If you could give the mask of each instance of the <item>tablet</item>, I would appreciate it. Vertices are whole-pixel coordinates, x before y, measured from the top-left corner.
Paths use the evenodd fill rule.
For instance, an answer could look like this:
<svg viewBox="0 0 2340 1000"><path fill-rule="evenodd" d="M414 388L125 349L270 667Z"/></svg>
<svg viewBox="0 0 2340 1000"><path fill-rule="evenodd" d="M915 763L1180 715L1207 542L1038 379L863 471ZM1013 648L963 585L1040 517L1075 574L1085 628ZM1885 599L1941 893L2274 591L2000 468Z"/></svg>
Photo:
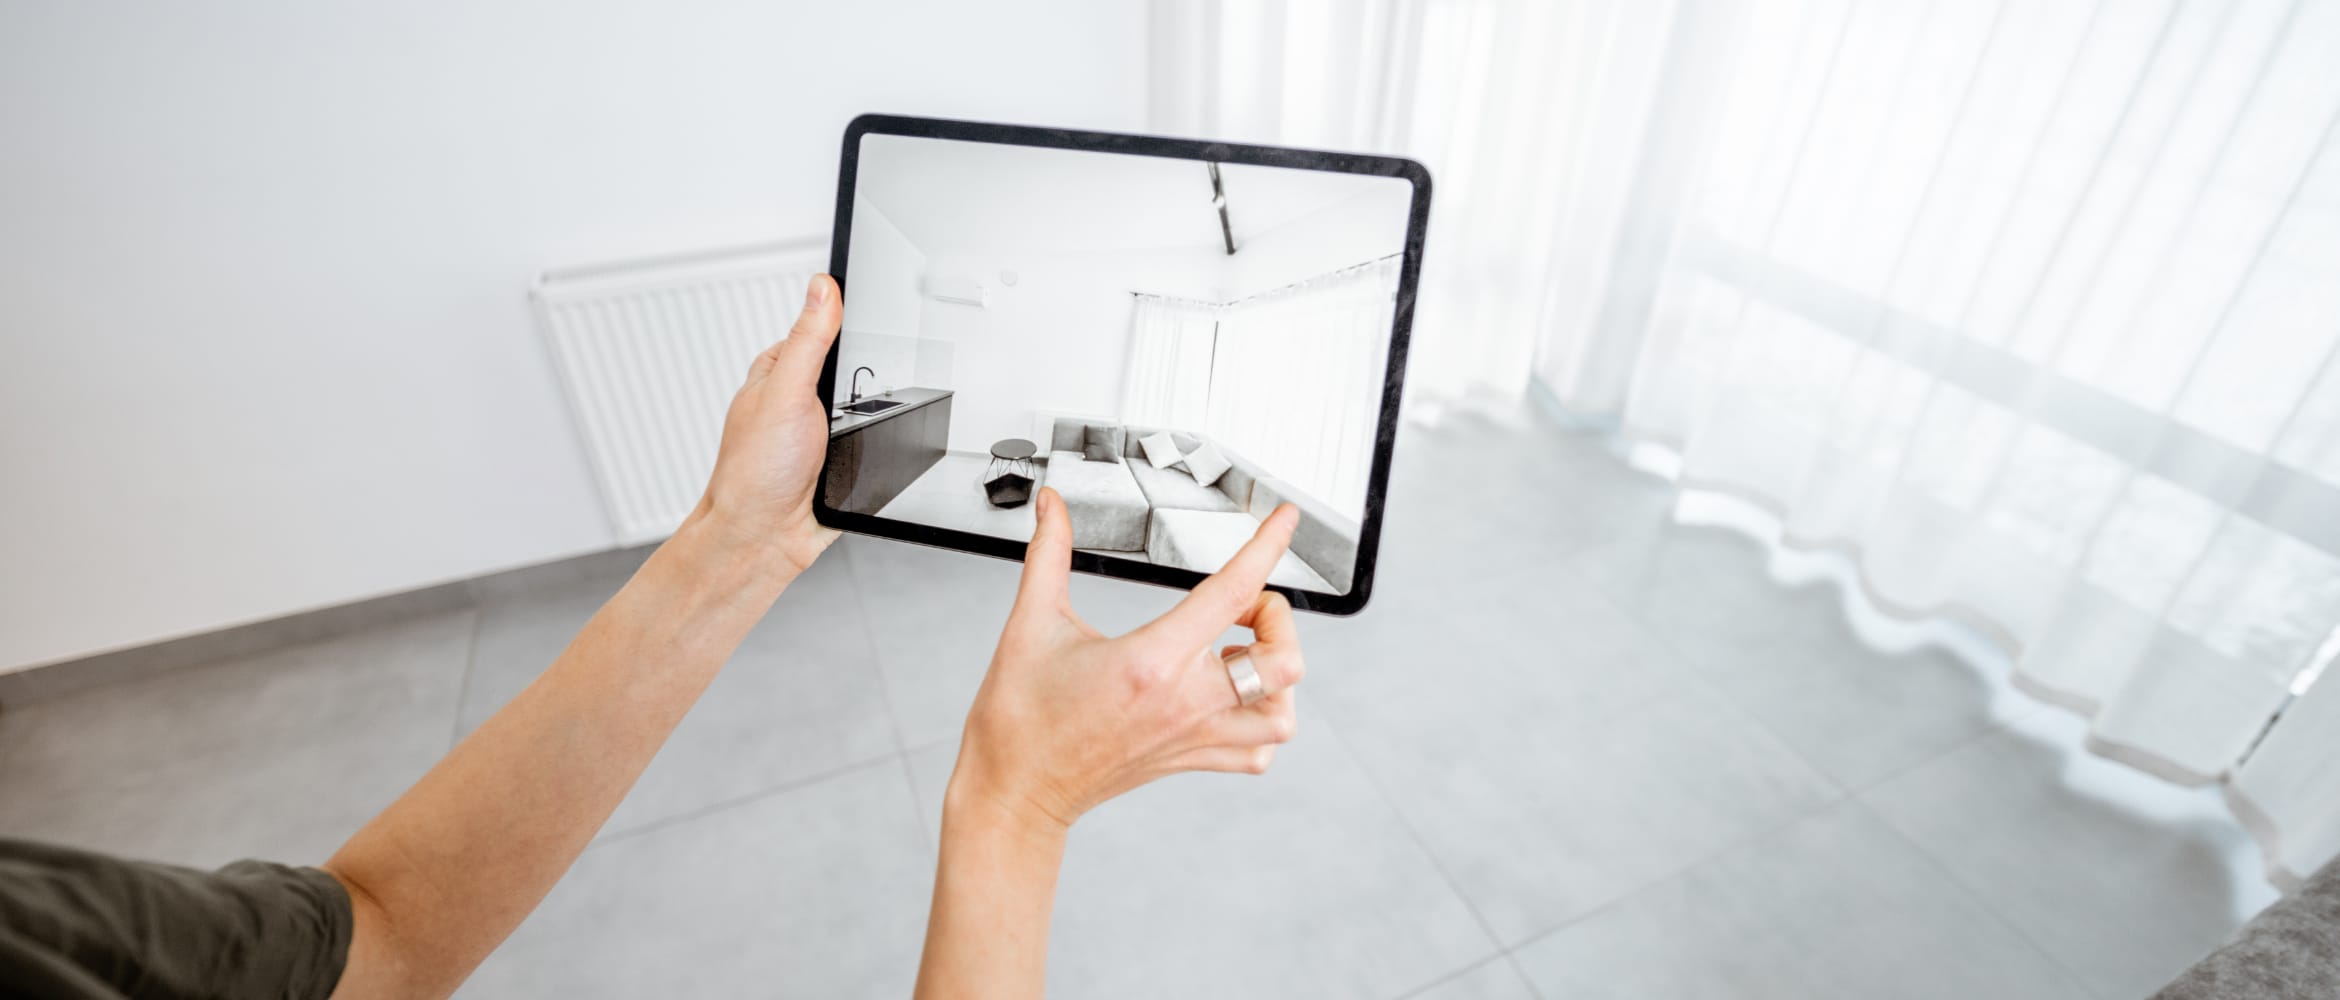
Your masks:
<svg viewBox="0 0 2340 1000"><path fill-rule="evenodd" d="M1365 606L1372 589L1430 194L1428 172L1408 159L1095 132L872 115L853 120L843 136L830 270L844 292L844 322L819 386L833 420L815 516L838 529L1007 558L1021 558L1035 526L1032 498L1044 486L1060 493L1072 525L1076 571L1186 588L1220 568L1279 504L1293 503L1301 515L1290 548L1268 581L1298 609L1350 615Z"/></svg>

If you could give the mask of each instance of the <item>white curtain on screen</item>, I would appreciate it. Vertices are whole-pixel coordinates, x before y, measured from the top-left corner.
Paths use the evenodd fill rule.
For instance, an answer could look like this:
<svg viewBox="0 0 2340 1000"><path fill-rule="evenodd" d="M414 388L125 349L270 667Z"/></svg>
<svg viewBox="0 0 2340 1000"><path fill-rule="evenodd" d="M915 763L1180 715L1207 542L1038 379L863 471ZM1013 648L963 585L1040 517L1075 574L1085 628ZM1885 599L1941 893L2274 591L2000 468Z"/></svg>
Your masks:
<svg viewBox="0 0 2340 1000"><path fill-rule="evenodd" d="M2335 0L1575 0L1390 0L1350 3L1161 4L1156 10L1156 126L1167 130L1403 153L1430 165L1438 191L1415 336L1421 391L1459 399L1533 391L1679 453L1685 483L1750 497L1779 514L1787 544L1844 551L1885 611L1965 620L2004 645L2028 691L2092 717L2092 749L2183 783L2220 782L2286 882L2340 854L2340 681L2320 680L2340 640L2340 6Z"/></svg>
<svg viewBox="0 0 2340 1000"><path fill-rule="evenodd" d="M1205 434L1300 492L1349 517L1361 518L1386 366L1386 349L1401 258L1390 257L1335 271L1232 302L1206 303L1142 294L1137 297L1123 415L1127 423L1185 429Z"/></svg>
<svg viewBox="0 0 2340 1000"><path fill-rule="evenodd" d="M1205 432L1291 486L1352 519L1361 519L1386 367L1386 349L1401 258L1393 257L1338 271L1232 304L1222 312Z"/></svg>
<svg viewBox="0 0 2340 1000"><path fill-rule="evenodd" d="M1126 423L1142 426L1200 430L1204 423L1211 379L1212 354L1217 332L1217 306L1147 294L1136 295L1122 417Z"/></svg>

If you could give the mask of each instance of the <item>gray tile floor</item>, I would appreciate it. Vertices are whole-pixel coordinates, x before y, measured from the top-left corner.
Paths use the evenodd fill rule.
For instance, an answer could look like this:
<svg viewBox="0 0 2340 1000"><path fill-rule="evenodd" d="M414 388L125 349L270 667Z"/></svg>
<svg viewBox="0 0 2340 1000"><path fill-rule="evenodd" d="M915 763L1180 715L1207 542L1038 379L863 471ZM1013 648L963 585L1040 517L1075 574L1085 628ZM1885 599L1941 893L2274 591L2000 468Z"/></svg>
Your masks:
<svg viewBox="0 0 2340 1000"><path fill-rule="evenodd" d="M2217 941L2271 893L2252 875L2250 846L2205 800L2072 752L2078 725L1940 652L1875 653L1849 628L1834 589L1774 583L1759 547L1730 531L1674 523L1672 493L1582 437L1538 422L1464 419L1405 431L1392 492L1380 594L1359 619L1309 619L1303 730L1266 779L1180 776L1108 804L1074 832L1057 911L1050 984L1057 997L2128 997L2148 991ZM940 800L960 724L1015 586L1012 563L848 538L792 589L719 679L568 879L464 991L473 997L903 996L915 974ZM621 557L569 575L475 587L470 607L279 651L0 709L0 832L208 866L246 855L314 862L528 680L624 577ZM1125 628L1169 606L1171 592L1082 578L1075 601L1101 628Z"/></svg>

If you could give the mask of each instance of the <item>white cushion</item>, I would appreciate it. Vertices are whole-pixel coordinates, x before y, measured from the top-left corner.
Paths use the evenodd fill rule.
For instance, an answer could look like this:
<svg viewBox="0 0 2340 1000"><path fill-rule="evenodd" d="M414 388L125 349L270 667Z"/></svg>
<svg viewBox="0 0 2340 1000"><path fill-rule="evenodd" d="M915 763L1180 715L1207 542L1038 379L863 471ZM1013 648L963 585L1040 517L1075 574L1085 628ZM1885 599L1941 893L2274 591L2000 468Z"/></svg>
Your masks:
<svg viewBox="0 0 2340 1000"><path fill-rule="evenodd" d="M1058 491L1071 522L1074 547L1135 552L1144 548L1149 502L1135 479L1131 464L1084 461L1079 451L1053 451L1044 476L1046 485Z"/></svg>
<svg viewBox="0 0 2340 1000"><path fill-rule="evenodd" d="M1162 431L1141 439L1139 443L1149 464L1156 469L1165 468L1179 461L1182 456L1170 432Z"/></svg>
<svg viewBox="0 0 2340 1000"><path fill-rule="evenodd" d="M1212 443L1205 442L1184 457L1183 461L1198 483L1203 486L1211 486L1231 468L1231 464Z"/></svg>

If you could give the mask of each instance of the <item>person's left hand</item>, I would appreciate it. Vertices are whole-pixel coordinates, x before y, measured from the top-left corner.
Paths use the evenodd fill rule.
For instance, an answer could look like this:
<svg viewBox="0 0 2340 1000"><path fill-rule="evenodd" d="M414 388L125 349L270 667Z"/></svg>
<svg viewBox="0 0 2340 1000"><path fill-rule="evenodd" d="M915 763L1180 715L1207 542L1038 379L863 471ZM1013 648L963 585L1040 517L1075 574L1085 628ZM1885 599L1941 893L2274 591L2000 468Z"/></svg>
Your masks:
<svg viewBox="0 0 2340 1000"><path fill-rule="evenodd" d="M804 571L839 534L815 521L811 505L829 441L829 421L818 395L818 379L842 318L841 295L832 277L818 274L810 284L804 309L786 337L757 356L727 413L717 460L708 487L691 518L713 525L729 542L783 561L781 569L792 573Z"/></svg>
<svg viewBox="0 0 2340 1000"><path fill-rule="evenodd" d="M977 809L1026 831L1060 839L1078 817L1102 802L1163 776L1192 770L1264 774L1276 750L1296 733L1296 690L1305 668L1290 605L1283 594L1262 590L1299 521L1297 508L1284 503L1260 523L1253 537L1222 569L1199 584L1169 613L1122 637L1105 637L1073 612L1068 594L1073 531L1064 501L1054 488L1042 487L1035 496L1036 527L1014 606L965 727L958 763L946 795L946 824ZM1252 705L1241 704L1225 661L1238 654L1249 656L1267 695ZM1213 650L1213 642L1230 626L1249 628L1255 642Z"/></svg>

